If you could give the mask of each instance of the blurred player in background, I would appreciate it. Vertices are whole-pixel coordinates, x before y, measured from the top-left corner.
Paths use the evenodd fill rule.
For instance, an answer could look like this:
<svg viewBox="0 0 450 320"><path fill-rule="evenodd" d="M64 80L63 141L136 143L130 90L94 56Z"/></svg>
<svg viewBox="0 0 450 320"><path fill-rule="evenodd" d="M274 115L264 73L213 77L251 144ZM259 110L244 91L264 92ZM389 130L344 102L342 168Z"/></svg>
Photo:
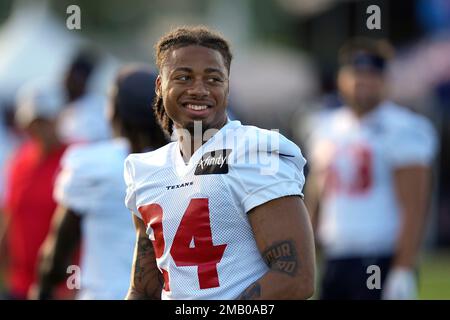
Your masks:
<svg viewBox="0 0 450 320"><path fill-rule="evenodd" d="M73 59L67 70L64 81L67 101L67 105L61 113L58 127L59 133L64 142L69 144L81 142L89 142L108 139L111 137L111 129L106 116L107 99L101 95L94 93L90 88L96 69L98 63L99 57L92 52L88 51L80 51Z"/></svg>
<svg viewBox="0 0 450 320"><path fill-rule="evenodd" d="M110 140L71 147L64 156L62 163L62 170L58 177L55 188L55 197L59 205L52 224L51 232L44 245L41 252L38 284L30 294L33 298L47 299L52 298L55 285L65 278L68 261L81 239L83 244L81 260L81 288L77 299L124 299L129 283L135 234L132 221L123 202L125 195L125 187L123 179L123 163L128 153L154 150L164 145L167 141L153 114L151 106L154 97L156 74L144 66L128 66L120 71L115 82L110 105L109 115L115 138Z"/></svg>
<svg viewBox="0 0 450 320"><path fill-rule="evenodd" d="M308 208L311 212L324 253L325 259L321 290L321 299L417 299L417 258L426 223L431 184L431 163L436 151L436 138L434 130L427 119L386 99L386 64L393 51L387 43L362 38L350 41L340 49L339 59L338 88L346 105L325 118L313 134L311 145L311 174L307 188ZM367 280L371 274L367 270L370 265L379 266L381 273L381 289L368 289Z"/></svg>
<svg viewBox="0 0 450 320"><path fill-rule="evenodd" d="M34 282L38 251L48 232L52 216L56 207L52 194L55 177L59 169L60 160L66 147L60 140L56 131L57 117L64 104L64 94L62 88L42 83L33 83L26 84L18 93L16 119L17 125L28 135L25 141L18 149L10 162L5 190L5 217L8 264L6 277L9 292L6 298L13 299L25 299L30 285ZM6 257L2 254L2 259Z"/></svg>
<svg viewBox="0 0 450 320"><path fill-rule="evenodd" d="M227 40L205 28L177 28L162 37L156 46L157 63L160 73L157 80L157 97L154 107L161 125L168 134L174 134L178 140L153 152L129 155L125 164L125 179L128 185L126 202L133 215L137 233L134 265L128 299L306 299L312 295L314 288L314 242L309 217L302 199L304 159L299 148L280 134L250 126L244 126L238 121L229 121L226 111L228 101L230 66L232 57ZM279 166L269 174L264 174L264 164L262 159ZM270 148L263 148L258 141L273 142Z"/></svg>

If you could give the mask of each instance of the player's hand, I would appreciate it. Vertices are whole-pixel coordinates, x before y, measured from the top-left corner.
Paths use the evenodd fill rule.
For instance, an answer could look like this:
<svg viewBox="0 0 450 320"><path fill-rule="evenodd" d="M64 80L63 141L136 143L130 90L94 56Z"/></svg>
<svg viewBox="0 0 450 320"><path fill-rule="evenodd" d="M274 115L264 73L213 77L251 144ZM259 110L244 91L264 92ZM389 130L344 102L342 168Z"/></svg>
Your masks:
<svg viewBox="0 0 450 320"><path fill-rule="evenodd" d="M418 296L416 279L414 271L410 269L404 268L394 268L389 272L385 281L384 287L382 293L382 300L412 300L417 299Z"/></svg>
<svg viewBox="0 0 450 320"><path fill-rule="evenodd" d="M30 300L45 300L52 299L51 295L49 293L45 293L41 288L41 287L36 284L32 284L29 289L28 291L27 298Z"/></svg>
<svg viewBox="0 0 450 320"><path fill-rule="evenodd" d="M37 285L36 284L32 284L29 289L27 295L27 299L30 300L38 300L38 293L39 289Z"/></svg>

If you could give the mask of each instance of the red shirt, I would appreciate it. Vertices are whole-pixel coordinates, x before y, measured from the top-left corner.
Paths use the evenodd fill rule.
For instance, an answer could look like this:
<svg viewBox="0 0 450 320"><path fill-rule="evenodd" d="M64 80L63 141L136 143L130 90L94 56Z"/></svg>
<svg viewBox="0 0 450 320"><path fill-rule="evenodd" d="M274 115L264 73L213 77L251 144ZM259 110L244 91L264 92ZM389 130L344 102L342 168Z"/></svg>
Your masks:
<svg viewBox="0 0 450 320"><path fill-rule="evenodd" d="M56 208L56 204L52 197L54 181L59 170L60 160L67 146L62 146L45 155L40 144L32 140L23 144L17 151L11 162L6 188L6 211L10 218L8 232L8 250L10 260L8 274L10 281L9 285L11 294L21 297L25 297L31 284L35 281L37 270L37 253L48 233L52 216Z"/></svg>

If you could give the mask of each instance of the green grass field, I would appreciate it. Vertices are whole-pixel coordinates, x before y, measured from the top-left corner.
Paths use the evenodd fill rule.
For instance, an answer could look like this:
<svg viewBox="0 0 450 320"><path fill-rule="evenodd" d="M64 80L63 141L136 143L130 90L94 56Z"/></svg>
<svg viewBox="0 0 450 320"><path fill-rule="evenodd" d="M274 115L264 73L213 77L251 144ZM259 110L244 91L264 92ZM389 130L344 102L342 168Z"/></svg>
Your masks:
<svg viewBox="0 0 450 320"><path fill-rule="evenodd" d="M450 249L437 251L430 251L422 254L420 262L419 273L419 299L424 300L450 300ZM317 275L321 276L321 267L322 257L319 251L317 258ZM320 288L320 283L317 283L316 287L316 291L313 299L317 299L320 294L319 292Z"/></svg>
<svg viewBox="0 0 450 320"><path fill-rule="evenodd" d="M422 259L420 270L419 284L420 292L420 299L450 299L450 250L446 251L436 252L425 254Z"/></svg>

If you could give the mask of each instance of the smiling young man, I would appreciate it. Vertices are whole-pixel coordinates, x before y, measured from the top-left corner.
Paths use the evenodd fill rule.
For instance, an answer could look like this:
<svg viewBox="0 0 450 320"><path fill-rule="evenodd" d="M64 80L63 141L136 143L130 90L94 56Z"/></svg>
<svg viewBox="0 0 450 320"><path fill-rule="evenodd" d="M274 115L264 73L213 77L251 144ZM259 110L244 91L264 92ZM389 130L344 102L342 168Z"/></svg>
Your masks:
<svg viewBox="0 0 450 320"><path fill-rule="evenodd" d="M313 237L308 214L302 199L302 190L304 182L303 167L306 162L297 146L278 133L243 125L238 121L229 121L226 112L229 90L230 67L232 56L227 42L220 36L203 27L177 29L162 37L156 46L157 64L160 72L156 84L156 97L154 109L162 127L168 134L177 137L175 141L153 152L129 155L125 163L125 179L127 183L126 205L133 212L137 235L135 253L128 299L307 299L313 294L315 263Z"/></svg>

